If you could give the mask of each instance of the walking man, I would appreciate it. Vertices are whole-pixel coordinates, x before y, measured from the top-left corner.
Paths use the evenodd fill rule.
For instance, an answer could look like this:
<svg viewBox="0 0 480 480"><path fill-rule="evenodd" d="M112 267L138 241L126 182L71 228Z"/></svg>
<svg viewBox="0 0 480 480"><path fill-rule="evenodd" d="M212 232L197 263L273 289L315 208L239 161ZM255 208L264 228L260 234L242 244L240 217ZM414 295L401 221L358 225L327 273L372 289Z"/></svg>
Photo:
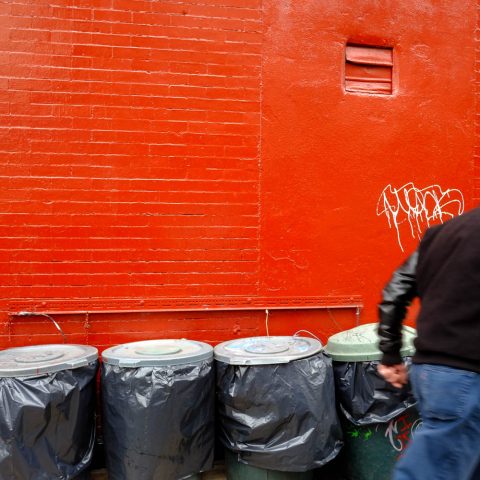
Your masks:
<svg viewBox="0 0 480 480"><path fill-rule="evenodd" d="M379 306L379 323L380 346L384 356L377 371L391 384L399 388L407 382L407 370L400 357L402 324L411 301L418 296L422 302L417 321L418 336L415 342L416 351L409 375L424 426L416 432L405 454L395 467L394 480L480 480L480 207L443 224L428 228L417 250L395 272L383 291L382 301Z"/></svg>

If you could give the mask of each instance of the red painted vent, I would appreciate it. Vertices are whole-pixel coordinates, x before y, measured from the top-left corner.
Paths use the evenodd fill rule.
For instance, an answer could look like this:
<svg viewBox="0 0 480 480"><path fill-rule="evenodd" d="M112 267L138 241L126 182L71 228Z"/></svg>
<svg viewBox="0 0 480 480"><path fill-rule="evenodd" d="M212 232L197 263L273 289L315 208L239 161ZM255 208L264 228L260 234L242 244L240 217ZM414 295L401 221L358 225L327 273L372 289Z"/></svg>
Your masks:
<svg viewBox="0 0 480 480"><path fill-rule="evenodd" d="M345 86L346 91L364 93L387 94L392 94L392 88L393 52L391 48L385 48L366 46L346 45Z"/></svg>

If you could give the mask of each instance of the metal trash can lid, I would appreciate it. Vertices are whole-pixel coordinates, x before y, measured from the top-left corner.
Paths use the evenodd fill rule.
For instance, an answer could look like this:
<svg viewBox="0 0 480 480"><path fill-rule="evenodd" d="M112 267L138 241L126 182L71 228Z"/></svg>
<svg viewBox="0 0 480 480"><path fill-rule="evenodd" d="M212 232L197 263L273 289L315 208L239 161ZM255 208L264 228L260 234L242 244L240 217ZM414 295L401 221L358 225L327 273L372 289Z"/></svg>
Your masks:
<svg viewBox="0 0 480 480"><path fill-rule="evenodd" d="M78 368L89 364L98 359L98 351L95 347L83 345L69 344L51 344L47 345L29 346L24 347L12 348L0 351L0 377L15 377L38 376L63 370Z"/></svg>
<svg viewBox="0 0 480 480"><path fill-rule="evenodd" d="M294 336L265 336L261 337L252 337L239 339L225 342L216 346L214 350L215 359L222 362L233 365L266 365L286 363L299 359L311 356L321 351L323 349L321 342L313 338Z"/></svg>
<svg viewBox="0 0 480 480"><path fill-rule="evenodd" d="M169 365L177 365L194 363L213 358L213 348L206 343L184 339L159 339L155 340L151 340L127 343L106 349L102 354L102 359L104 363L111 365L117 365L121 367L133 368L138 367L149 367Z"/></svg>
<svg viewBox="0 0 480 480"><path fill-rule="evenodd" d="M359 361L380 360L383 354L378 347L379 339L377 331L378 329L378 323L372 323L359 326L336 334L330 337L327 343L325 350L332 358L333 360L342 362ZM415 350L413 342L416 336L416 330L408 326L403 326L402 333L402 340L403 346L400 353L402 357L414 355Z"/></svg>

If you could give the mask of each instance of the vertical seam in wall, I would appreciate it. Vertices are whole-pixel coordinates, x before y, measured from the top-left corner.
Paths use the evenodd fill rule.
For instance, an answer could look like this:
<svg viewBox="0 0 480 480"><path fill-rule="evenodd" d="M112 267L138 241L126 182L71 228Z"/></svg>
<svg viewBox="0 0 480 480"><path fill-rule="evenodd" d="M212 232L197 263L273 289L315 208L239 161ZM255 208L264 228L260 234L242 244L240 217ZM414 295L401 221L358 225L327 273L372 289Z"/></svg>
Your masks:
<svg viewBox="0 0 480 480"><path fill-rule="evenodd" d="M471 181L471 188L473 193L472 197L475 207L480 199L480 195L478 182L480 181L480 147L479 143L480 129L480 110L478 98L480 94L480 21L480 0L476 0L476 23L474 33L474 43L475 47L474 62L474 126L473 159L473 177Z"/></svg>
<svg viewBox="0 0 480 480"><path fill-rule="evenodd" d="M264 84L263 80L264 68L264 53L265 31L265 21L264 2L262 0L260 4L261 14L261 49L260 72L260 108L258 152L258 234L258 241L257 245L258 251L258 265L257 288L257 295L260 295L263 283L262 251L263 227L262 182L263 184L263 101L263 94Z"/></svg>

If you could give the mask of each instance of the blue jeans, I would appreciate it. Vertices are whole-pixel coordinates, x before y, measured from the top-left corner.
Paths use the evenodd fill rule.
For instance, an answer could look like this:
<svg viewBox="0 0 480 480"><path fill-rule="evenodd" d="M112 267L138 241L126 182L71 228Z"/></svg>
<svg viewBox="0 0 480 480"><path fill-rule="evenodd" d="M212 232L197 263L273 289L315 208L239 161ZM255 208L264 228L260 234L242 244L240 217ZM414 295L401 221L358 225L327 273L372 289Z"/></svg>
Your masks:
<svg viewBox="0 0 480 480"><path fill-rule="evenodd" d="M418 401L418 408L424 424L415 433L405 453L396 466L393 478L397 480L480 480L480 374L473 372L432 364L414 364L411 369L410 376L414 393Z"/></svg>

